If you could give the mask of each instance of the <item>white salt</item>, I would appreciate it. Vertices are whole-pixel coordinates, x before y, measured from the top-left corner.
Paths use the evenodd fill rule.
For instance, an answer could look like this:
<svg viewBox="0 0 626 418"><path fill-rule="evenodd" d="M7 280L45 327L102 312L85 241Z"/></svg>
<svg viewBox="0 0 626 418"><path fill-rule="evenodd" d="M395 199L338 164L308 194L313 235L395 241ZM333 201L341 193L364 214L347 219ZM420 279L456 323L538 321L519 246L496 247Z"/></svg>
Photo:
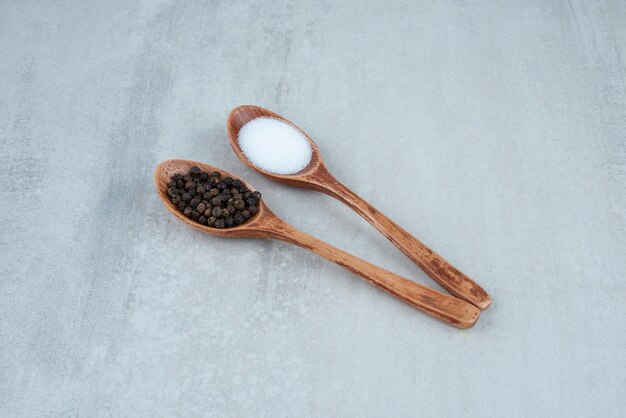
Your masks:
<svg viewBox="0 0 626 418"><path fill-rule="evenodd" d="M308 166L312 156L312 148L306 137L297 129L285 122L269 117L258 117L246 123L240 130L238 136L238 144L242 151L251 163L264 170L276 174L294 174Z"/></svg>

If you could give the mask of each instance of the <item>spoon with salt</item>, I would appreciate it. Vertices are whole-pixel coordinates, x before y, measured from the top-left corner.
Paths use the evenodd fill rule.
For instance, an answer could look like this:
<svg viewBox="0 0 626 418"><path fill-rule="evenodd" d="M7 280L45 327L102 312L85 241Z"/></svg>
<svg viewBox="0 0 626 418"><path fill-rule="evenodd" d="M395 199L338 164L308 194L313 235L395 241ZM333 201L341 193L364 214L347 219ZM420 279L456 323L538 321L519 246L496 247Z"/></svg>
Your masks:
<svg viewBox="0 0 626 418"><path fill-rule="evenodd" d="M158 194L165 207L180 220L204 233L225 237L254 237L269 238L291 243L311 251L339 265L388 292L410 305L447 324L463 329L472 327L480 315L480 311L469 303L418 284L347 253L307 234L288 224L273 213L261 199L258 204L258 212L246 222L232 228L219 229L200 224L183 215L168 197L168 184L175 173L187 173L194 165L206 172L220 172L223 177L241 178L215 167L190 160L169 160L159 164L155 172L155 183ZM255 190L247 182L240 180L251 191Z"/></svg>
<svg viewBox="0 0 626 418"><path fill-rule="evenodd" d="M231 146L237 155L245 164L271 179L285 184L317 190L343 202L366 220L385 236L434 280L454 295L484 310L491 304L491 298L480 286L420 241L414 237L336 179L324 165L319 149L315 143L306 133L284 117L258 106L246 105L234 108L230 113L227 120L227 130Z"/></svg>

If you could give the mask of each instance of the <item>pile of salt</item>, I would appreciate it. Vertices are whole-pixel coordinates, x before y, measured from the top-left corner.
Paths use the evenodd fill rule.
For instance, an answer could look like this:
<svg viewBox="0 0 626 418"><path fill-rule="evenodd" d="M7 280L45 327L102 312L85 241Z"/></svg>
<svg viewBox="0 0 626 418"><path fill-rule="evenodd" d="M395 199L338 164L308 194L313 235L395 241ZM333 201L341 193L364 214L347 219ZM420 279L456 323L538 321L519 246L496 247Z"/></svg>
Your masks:
<svg viewBox="0 0 626 418"><path fill-rule="evenodd" d="M238 136L238 144L242 151L251 163L264 170L276 174L294 174L308 166L312 156L312 148L306 137L297 129L285 122L269 117L258 117L246 123L240 130Z"/></svg>

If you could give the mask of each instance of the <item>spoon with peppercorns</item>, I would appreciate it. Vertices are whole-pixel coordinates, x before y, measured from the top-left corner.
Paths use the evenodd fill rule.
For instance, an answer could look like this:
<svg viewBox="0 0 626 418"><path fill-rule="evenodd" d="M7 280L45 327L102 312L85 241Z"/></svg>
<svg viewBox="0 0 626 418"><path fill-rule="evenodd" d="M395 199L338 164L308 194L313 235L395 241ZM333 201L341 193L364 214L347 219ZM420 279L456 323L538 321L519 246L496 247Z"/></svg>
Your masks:
<svg viewBox="0 0 626 418"><path fill-rule="evenodd" d="M284 222L268 208L257 191L248 184L225 171L209 165L187 160L168 160L158 165L155 174L155 183L158 194L165 207L178 218L187 224L203 232L224 237L252 237L269 238L291 243L311 251L343 267L429 315L452 326L463 329L472 327L480 315L480 311L472 305L456 298L418 284L347 253L307 234Z"/></svg>
<svg viewBox="0 0 626 418"><path fill-rule="evenodd" d="M342 202L359 214L386 237L433 279L454 295L483 310L491 304L491 298L480 286L420 241L406 231L336 179L324 165L319 149L313 140L303 131L294 124L280 115L258 106L245 105L234 108L230 113L227 120L227 130L231 146L237 155L245 164L271 179L286 184L320 191Z"/></svg>

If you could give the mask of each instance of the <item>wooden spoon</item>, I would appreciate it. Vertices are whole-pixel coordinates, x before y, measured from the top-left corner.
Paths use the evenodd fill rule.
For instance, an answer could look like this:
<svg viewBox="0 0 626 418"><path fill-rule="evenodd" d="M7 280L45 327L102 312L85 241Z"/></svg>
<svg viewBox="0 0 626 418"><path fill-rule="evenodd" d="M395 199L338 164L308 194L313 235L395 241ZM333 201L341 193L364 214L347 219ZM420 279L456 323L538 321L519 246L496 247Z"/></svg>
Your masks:
<svg viewBox="0 0 626 418"><path fill-rule="evenodd" d="M418 240L340 182L331 174L323 163L319 149L312 139L302 130L294 124L280 115L258 106L245 105L234 108L230 113L227 122L227 131L231 145L238 157L247 165L271 179L283 183L300 187L313 189L331 196L344 203L365 219L394 244L433 279L443 287L456 296L484 310L491 304L491 298L481 287L424 244ZM294 174L282 175L268 172L250 162L239 146L238 141L239 130L248 122L258 117L271 117L289 124L300 131L308 140L313 150L311 160L307 167Z"/></svg>
<svg viewBox="0 0 626 418"><path fill-rule="evenodd" d="M413 282L358 258L313 237L297 229L283 221L270 210L261 199L258 206L258 213L243 224L231 228L219 229L203 225L184 216L170 200L167 193L167 184L175 173L187 173L192 166L197 166L206 172L219 171L222 175L242 179L213 166L189 160L168 160L158 165L155 174L155 183L160 198L168 210L185 223L205 233L226 237L259 237L276 239L300 246L330 260L376 285L409 304L431 316L453 326L464 329L473 326L481 312L473 306L457 298L446 295ZM248 189L254 190L248 183L242 180Z"/></svg>

